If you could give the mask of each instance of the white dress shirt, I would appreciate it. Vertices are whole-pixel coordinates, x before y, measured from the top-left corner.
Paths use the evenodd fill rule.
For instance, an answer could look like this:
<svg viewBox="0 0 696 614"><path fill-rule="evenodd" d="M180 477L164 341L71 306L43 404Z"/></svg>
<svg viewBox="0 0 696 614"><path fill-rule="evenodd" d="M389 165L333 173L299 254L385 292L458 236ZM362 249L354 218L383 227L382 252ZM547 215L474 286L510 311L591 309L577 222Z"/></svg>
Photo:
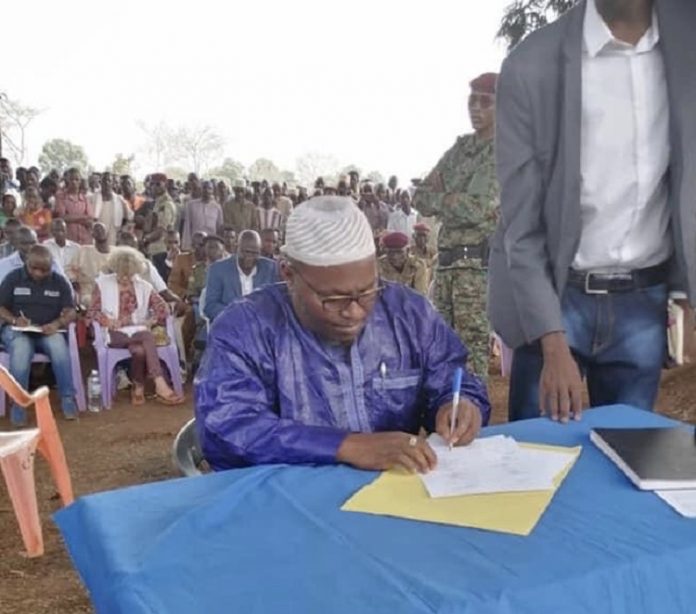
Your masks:
<svg viewBox="0 0 696 614"><path fill-rule="evenodd" d="M392 232L400 232L412 239L413 228L418 222L419 213L415 209L411 209L410 214L406 215L401 208L398 208L388 215L387 231Z"/></svg>
<svg viewBox="0 0 696 614"><path fill-rule="evenodd" d="M589 0L586 6L582 63L582 101L581 208L582 232L573 267L578 270L607 271L627 271L660 264L671 256L673 245L669 229L670 219L667 176L670 155L668 99L664 65L660 48L657 16L653 13L652 24L635 47L616 39L597 11L594 0Z"/></svg>
<svg viewBox="0 0 696 614"><path fill-rule="evenodd" d="M51 253L54 260L59 263L62 268L68 275L72 277L71 272L71 266L76 265L80 249L80 245L67 239L64 247L59 246L53 238L43 241L43 244Z"/></svg>
<svg viewBox="0 0 696 614"><path fill-rule="evenodd" d="M248 276L243 272L237 263L242 293L242 296L245 296L249 294L254 291L253 280L257 272L257 267L255 266Z"/></svg>
<svg viewBox="0 0 696 614"><path fill-rule="evenodd" d="M160 293L167 289L167 285L156 268L151 261L147 260L146 263L146 270L143 279L152 285L154 289L157 293Z"/></svg>

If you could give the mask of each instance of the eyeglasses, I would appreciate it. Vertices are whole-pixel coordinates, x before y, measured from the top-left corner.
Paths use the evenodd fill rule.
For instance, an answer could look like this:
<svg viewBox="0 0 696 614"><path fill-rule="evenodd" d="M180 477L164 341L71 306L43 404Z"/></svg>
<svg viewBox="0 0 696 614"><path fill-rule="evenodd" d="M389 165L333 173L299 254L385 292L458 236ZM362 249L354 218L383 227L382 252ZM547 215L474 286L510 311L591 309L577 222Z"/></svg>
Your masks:
<svg viewBox="0 0 696 614"><path fill-rule="evenodd" d="M324 310L328 312L337 313L346 311L354 301L363 309L368 309L373 306L382 290L383 286L379 286L371 290L361 293L353 295L342 295L326 296L317 291L297 269L293 269L308 287L317 297L320 301Z"/></svg>

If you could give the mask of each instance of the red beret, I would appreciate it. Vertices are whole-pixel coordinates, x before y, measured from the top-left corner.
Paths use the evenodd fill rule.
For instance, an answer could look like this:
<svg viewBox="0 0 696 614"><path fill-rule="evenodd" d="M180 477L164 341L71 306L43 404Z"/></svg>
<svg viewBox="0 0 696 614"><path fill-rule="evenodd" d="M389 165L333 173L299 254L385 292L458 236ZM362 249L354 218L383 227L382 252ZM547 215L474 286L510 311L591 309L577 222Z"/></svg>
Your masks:
<svg viewBox="0 0 696 614"><path fill-rule="evenodd" d="M392 232L385 235L382 239L382 243L385 248L390 249L401 249L407 247L409 243L409 238L404 233L398 232Z"/></svg>
<svg viewBox="0 0 696 614"><path fill-rule="evenodd" d="M498 77L498 73L484 73L479 76L470 82L470 86L473 91L486 94L495 95L496 93L496 86Z"/></svg>
<svg viewBox="0 0 696 614"><path fill-rule="evenodd" d="M162 173L155 173L150 176L150 180L154 182L166 182L167 178L166 174Z"/></svg>
<svg viewBox="0 0 696 614"><path fill-rule="evenodd" d="M429 233L431 229L430 228L427 224L423 223L418 223L413 226L413 231L416 232L420 232Z"/></svg>

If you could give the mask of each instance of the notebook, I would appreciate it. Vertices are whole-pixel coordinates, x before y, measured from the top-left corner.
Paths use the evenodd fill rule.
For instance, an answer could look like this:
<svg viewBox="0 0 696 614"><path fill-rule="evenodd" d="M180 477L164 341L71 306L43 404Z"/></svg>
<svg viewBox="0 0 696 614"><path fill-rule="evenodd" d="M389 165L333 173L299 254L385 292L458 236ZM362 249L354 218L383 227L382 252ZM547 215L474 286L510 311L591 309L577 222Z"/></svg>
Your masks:
<svg viewBox="0 0 696 614"><path fill-rule="evenodd" d="M696 441L693 431L685 428L599 428L591 431L590 440L618 466L637 487L644 490L696 489Z"/></svg>

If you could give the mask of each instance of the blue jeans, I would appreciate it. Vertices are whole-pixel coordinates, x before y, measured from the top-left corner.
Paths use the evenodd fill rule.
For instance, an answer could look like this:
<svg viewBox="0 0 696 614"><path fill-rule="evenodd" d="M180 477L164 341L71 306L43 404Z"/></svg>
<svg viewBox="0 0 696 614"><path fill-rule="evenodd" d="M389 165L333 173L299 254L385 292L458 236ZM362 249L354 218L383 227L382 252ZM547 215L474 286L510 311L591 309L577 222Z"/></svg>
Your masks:
<svg viewBox="0 0 696 614"><path fill-rule="evenodd" d="M588 294L574 286L567 287L561 301L564 326L568 343L582 375L586 379L591 406L626 404L652 411L657 394L666 346L666 314L668 294L666 285L663 284L630 292L600 295ZM515 349L512 363L508 412L510 421L540 416L539 399L539 384L543 361L540 342Z"/></svg>
<svg viewBox="0 0 696 614"><path fill-rule="evenodd" d="M45 354L49 357L53 371L55 375L61 399L62 412L67 416L74 416L77 412L75 401L75 391L72 378L71 361L67 339L61 332L48 336L32 333L14 332L10 326L4 326L0 334L5 350L10 356L9 370L11 374L24 389L28 388L32 357L37 352ZM13 405L11 413L12 422L24 422L26 418L25 411L17 405Z"/></svg>

